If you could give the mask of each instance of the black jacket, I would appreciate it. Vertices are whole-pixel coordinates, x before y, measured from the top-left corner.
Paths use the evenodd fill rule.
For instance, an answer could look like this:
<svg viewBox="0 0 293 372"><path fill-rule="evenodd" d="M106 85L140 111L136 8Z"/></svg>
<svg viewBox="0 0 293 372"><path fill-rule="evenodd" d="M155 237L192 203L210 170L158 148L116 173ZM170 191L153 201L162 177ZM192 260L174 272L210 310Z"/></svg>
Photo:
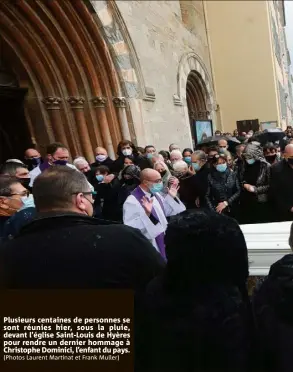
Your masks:
<svg viewBox="0 0 293 372"><path fill-rule="evenodd" d="M207 204L210 209L214 210L220 202L227 201L229 209L236 205L239 199L241 190L239 181L236 173L228 169L223 173L221 173L212 168L210 173L208 177L208 188L206 196Z"/></svg>
<svg viewBox="0 0 293 372"><path fill-rule="evenodd" d="M200 202L200 206L203 207L206 205L206 195L208 187L208 176L210 172L210 168L208 163L205 163L201 168L194 176L194 185L196 196L196 198L199 198Z"/></svg>
<svg viewBox="0 0 293 372"><path fill-rule="evenodd" d="M248 371L250 341L248 324L249 318L247 304L236 286L216 284L200 284L190 290L175 291L167 287L164 276L153 280L148 286L145 302L144 323L142 320L140 333L144 339L137 338L137 356L141 365L139 371L150 372L241 372Z"/></svg>
<svg viewBox="0 0 293 372"><path fill-rule="evenodd" d="M256 184L252 186L256 187L257 200L260 202L266 202L268 198L269 187L270 187L271 168L270 164L263 160L260 161L260 166L259 175L257 179ZM239 176L241 184L245 183L244 175L245 171L246 164L244 164L244 165L239 171Z"/></svg>
<svg viewBox="0 0 293 372"><path fill-rule="evenodd" d="M280 221L293 220L293 213L290 211L293 206L293 194L292 190L293 180L293 169L289 165L286 160L282 160L282 161L276 164L271 167L271 175L269 195L269 199L271 202L275 212L277 213L277 219Z"/></svg>
<svg viewBox="0 0 293 372"><path fill-rule="evenodd" d="M97 194L95 197L94 208L97 208L101 210L101 214L104 219L109 220L115 221L119 221L119 217L118 196L121 185L120 182L116 176L110 183L99 183L96 179L94 183L93 181L93 186Z"/></svg>
<svg viewBox="0 0 293 372"><path fill-rule="evenodd" d="M23 228L20 235L14 239L3 244L0 251L0 268L1 280L0 284L6 288L57 289L69 288L74 289L93 289L126 288L138 291L143 290L149 281L159 274L164 266L163 260L154 248L138 230L122 225L101 225L101 221L75 213L55 214L42 215Z"/></svg>
<svg viewBox="0 0 293 372"><path fill-rule="evenodd" d="M256 326L257 335L256 342L256 357L255 366L257 371L276 372L291 372L293 364L293 254L288 254L272 265L269 274L260 287L256 289L253 298L253 309Z"/></svg>

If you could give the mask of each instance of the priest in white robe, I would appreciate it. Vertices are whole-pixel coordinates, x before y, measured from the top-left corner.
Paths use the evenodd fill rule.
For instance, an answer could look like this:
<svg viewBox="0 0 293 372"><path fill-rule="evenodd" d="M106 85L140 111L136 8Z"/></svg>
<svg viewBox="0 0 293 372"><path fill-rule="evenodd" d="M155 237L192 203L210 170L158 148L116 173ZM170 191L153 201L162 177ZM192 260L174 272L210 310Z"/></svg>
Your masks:
<svg viewBox="0 0 293 372"><path fill-rule="evenodd" d="M184 205L177 196L178 190L178 186L172 185L168 191L167 196L163 197L160 193L163 189L163 185L160 173L152 169L146 169L141 172L141 183L131 194L124 203L123 208L123 218L124 224L135 228L139 229L142 233L153 245L161 254L165 259L165 250L164 237L168 223L166 217L172 216L181 213L186 209Z"/></svg>

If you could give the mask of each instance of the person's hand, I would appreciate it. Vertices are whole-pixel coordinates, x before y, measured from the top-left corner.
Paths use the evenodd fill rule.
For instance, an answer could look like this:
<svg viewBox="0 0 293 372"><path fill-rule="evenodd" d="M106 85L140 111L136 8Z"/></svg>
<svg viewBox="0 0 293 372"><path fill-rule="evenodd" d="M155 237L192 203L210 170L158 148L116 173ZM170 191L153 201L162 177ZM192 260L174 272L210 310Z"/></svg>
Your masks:
<svg viewBox="0 0 293 372"><path fill-rule="evenodd" d="M195 175L196 173L194 168L192 164L188 169L188 173L192 175Z"/></svg>
<svg viewBox="0 0 293 372"><path fill-rule="evenodd" d="M253 186L249 184L244 184L243 186L246 191L250 192L254 192L254 186Z"/></svg>
<svg viewBox="0 0 293 372"><path fill-rule="evenodd" d="M200 206L200 200L198 196L195 201L196 207L199 208Z"/></svg>
<svg viewBox="0 0 293 372"><path fill-rule="evenodd" d="M150 216L153 208L153 200L149 200L148 198L144 196L141 201L142 201L142 205L147 215Z"/></svg>
<svg viewBox="0 0 293 372"><path fill-rule="evenodd" d="M220 202L216 208L216 211L220 214L221 214L223 210L227 207L227 204L225 202L221 202L221 204Z"/></svg>
<svg viewBox="0 0 293 372"><path fill-rule="evenodd" d="M111 174L104 177L104 183L106 183L107 184L112 182L115 177L113 174Z"/></svg>
<svg viewBox="0 0 293 372"><path fill-rule="evenodd" d="M179 187L178 183L176 186L176 184L172 184L168 189L168 193L172 198L176 198L176 197L178 193Z"/></svg>

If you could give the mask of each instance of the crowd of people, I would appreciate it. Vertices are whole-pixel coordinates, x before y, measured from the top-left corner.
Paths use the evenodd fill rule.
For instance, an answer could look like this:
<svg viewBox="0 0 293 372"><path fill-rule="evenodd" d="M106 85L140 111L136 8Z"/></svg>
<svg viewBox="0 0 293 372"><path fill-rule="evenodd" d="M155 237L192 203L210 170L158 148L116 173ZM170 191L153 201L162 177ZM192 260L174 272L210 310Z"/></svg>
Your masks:
<svg viewBox="0 0 293 372"><path fill-rule="evenodd" d="M159 151L152 145L141 148L126 140L119 142L116 159L110 159L105 148L95 148L95 162L91 164L83 157L79 156L69 163L70 153L62 143L50 143L44 157L34 148L26 149L23 159L8 159L0 166L0 286L6 288L50 289L55 288L94 289L128 288L134 290L136 299L135 342L136 370L140 372L235 371L291 371L293 345L292 341L293 255L288 255L273 265L268 276L257 288L252 298L248 297L247 282L249 273L247 246L238 223L256 223L292 220L293 206L292 180L293 174L293 152L292 129L288 128L281 143L260 144L253 133L233 133L238 139L237 145L231 149L230 134L215 133L219 137L216 143L181 150L177 144L171 144L168 150ZM289 244L293 247L293 229Z"/></svg>

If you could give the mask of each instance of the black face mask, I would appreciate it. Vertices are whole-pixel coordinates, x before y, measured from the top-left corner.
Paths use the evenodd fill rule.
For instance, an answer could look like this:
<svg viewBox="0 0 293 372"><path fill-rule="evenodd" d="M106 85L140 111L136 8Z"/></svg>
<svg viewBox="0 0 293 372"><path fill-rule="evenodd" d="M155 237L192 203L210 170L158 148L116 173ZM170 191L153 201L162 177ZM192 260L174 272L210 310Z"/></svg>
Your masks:
<svg viewBox="0 0 293 372"><path fill-rule="evenodd" d="M161 172L160 173L163 178L166 174L168 172L165 170Z"/></svg>
<svg viewBox="0 0 293 372"><path fill-rule="evenodd" d="M287 160L289 165L293 165L293 158L288 158Z"/></svg>
<svg viewBox="0 0 293 372"><path fill-rule="evenodd" d="M42 161L41 157L37 158L26 159L25 162L30 170L31 170L38 166L42 163Z"/></svg>
<svg viewBox="0 0 293 372"><path fill-rule="evenodd" d="M31 179L29 178L19 178L20 183L27 189L28 189L30 182Z"/></svg>
<svg viewBox="0 0 293 372"><path fill-rule="evenodd" d="M265 156L266 161L271 164L274 163L274 162L276 159L277 154L273 154L275 155L269 155Z"/></svg>

